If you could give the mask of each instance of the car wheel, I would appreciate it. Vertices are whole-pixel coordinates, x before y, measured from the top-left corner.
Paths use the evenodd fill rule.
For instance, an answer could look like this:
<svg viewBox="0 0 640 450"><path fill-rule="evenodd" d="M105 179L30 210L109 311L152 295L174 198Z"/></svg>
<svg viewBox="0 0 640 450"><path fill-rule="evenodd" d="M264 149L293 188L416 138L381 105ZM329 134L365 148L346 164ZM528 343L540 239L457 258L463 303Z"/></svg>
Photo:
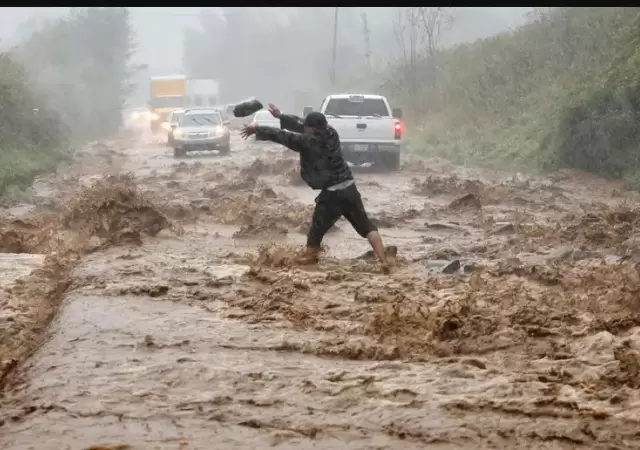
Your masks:
<svg viewBox="0 0 640 450"><path fill-rule="evenodd" d="M174 152L173 153L175 158L182 158L187 155L186 154L185 150L181 148L173 148Z"/></svg>

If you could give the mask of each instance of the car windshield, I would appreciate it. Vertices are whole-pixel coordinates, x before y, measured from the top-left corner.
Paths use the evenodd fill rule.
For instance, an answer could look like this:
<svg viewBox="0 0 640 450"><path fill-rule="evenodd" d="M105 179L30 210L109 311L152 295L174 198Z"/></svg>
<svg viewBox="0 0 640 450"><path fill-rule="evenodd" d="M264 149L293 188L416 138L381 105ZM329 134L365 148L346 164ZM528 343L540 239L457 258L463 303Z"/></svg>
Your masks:
<svg viewBox="0 0 640 450"><path fill-rule="evenodd" d="M180 126L184 127L193 126L201 126L216 125L220 125L222 121L219 114L215 113L206 113L204 114L195 114L183 115L180 121Z"/></svg>
<svg viewBox="0 0 640 450"><path fill-rule="evenodd" d="M256 121L271 121L276 119L271 115L271 113L267 111L260 111L255 114L254 119Z"/></svg>
<svg viewBox="0 0 640 450"><path fill-rule="evenodd" d="M382 99L376 98L366 98L361 101L352 101L347 98L334 98L329 100L324 112L326 115L341 116L355 116L359 117L376 116L380 116L385 117L390 115L386 105Z"/></svg>

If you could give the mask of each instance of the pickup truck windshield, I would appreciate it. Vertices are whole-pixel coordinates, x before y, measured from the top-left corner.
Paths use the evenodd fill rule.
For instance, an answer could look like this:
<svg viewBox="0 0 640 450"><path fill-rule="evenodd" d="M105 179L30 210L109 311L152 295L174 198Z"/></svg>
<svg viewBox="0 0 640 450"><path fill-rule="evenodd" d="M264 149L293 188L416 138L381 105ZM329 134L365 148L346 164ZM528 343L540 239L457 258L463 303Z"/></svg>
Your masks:
<svg viewBox="0 0 640 450"><path fill-rule="evenodd" d="M365 98L362 102L353 102L346 98L335 98L329 100L324 112L326 115L345 116L355 116L359 117L374 116L389 116L390 114L385 103L382 99L369 99Z"/></svg>

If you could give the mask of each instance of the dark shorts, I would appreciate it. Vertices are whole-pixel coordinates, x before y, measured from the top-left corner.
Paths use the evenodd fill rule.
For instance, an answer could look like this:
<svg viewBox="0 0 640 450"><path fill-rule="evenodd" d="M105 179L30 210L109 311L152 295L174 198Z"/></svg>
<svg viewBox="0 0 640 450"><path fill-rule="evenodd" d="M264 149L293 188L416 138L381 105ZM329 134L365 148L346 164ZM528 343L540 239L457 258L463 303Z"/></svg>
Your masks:
<svg viewBox="0 0 640 450"><path fill-rule="evenodd" d="M367 215L359 192L355 183L346 188L334 191L322 190L316 199L316 204L313 215L311 227L307 237L307 246L315 247L319 247L324 236L340 217L344 216L351 224L361 237L365 237L371 232L378 229L371 221Z"/></svg>

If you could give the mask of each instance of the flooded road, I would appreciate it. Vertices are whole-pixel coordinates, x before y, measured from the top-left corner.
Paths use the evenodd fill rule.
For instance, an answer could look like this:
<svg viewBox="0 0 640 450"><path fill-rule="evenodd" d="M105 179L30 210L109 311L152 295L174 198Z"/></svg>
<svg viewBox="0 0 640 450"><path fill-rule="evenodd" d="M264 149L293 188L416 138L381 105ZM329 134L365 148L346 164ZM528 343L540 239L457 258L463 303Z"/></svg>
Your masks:
<svg viewBox="0 0 640 450"><path fill-rule="evenodd" d="M176 161L165 147L136 146L119 150L116 172L134 174L131 182L150 202L136 206L138 222L161 223L160 210L172 223L140 238L119 219L106 226L92 224L94 247L74 266L64 301L36 352L14 371L0 411L0 448L17 449L306 449L479 449L492 448L589 449L638 448L640 365L640 275L637 268L640 215L637 195L621 191L618 185L569 172L543 180L458 168L441 161L408 160L400 172L392 174L356 173L357 183L387 245L398 246L396 269L386 277L366 254L369 245L342 219L325 238L326 253L318 267L294 267L292 248L303 244L316 193L300 183L294 154L268 144L246 143L235 137L230 157L195 156ZM101 177L85 168L79 183L90 184ZM124 229L117 241L98 230ZM67 224L88 217L67 212ZM92 209L87 199L81 212Z"/></svg>

